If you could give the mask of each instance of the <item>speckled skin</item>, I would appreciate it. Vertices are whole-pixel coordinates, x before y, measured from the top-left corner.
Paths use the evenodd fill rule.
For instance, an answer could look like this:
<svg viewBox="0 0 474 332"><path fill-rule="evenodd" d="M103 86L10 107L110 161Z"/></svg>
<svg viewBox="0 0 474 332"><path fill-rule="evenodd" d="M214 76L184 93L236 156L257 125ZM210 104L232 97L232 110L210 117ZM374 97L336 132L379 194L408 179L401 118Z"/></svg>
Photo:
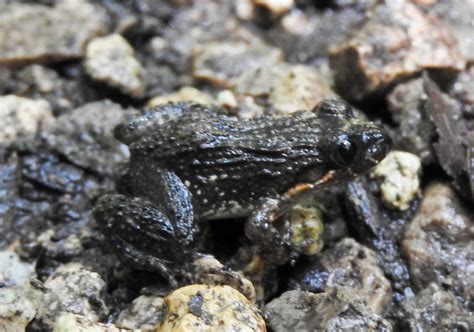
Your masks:
<svg viewBox="0 0 474 332"><path fill-rule="evenodd" d="M143 114L117 126L115 132L117 138L129 146L131 154L128 170L119 181L118 190L122 195L107 196L101 199L95 212L96 216L118 245L118 249L127 256L134 256L131 260L134 265L144 269L155 258L173 261L173 254L160 255L165 247L157 244L161 240L149 232L158 233L156 222L169 231L165 237L179 239L183 248L190 249L197 228L194 216L204 219L250 216L245 232L265 253L282 263L291 251L288 236L279 234L270 223L285 212L301 196L331 183L352 178L369 170L385 157L391 146L391 140L383 129L370 122L356 119L348 105L340 101L329 100L323 102L311 112L300 111L285 117L267 116L254 119L242 120L223 115L220 108L189 103L169 104L144 111ZM145 214L140 206L148 207L146 214L153 210L153 217L147 215L148 222L137 216ZM141 258L139 252L145 253L146 259ZM157 268L163 272L168 266ZM135 250L136 254L128 255Z"/></svg>

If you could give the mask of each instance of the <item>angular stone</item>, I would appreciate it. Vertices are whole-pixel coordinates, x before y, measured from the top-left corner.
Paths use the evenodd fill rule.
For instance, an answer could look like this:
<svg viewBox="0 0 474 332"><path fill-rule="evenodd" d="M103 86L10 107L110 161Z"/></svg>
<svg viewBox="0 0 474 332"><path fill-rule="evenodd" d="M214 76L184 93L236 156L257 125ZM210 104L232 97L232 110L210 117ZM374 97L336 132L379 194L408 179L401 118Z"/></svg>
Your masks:
<svg viewBox="0 0 474 332"><path fill-rule="evenodd" d="M376 314L382 314L391 300L392 291L390 283L385 276L383 271L378 265L377 258L374 252L370 249L349 238L345 238L339 242L332 248L323 252L321 259L321 263L329 273L325 289L326 293L338 287L343 287L349 292L358 296L363 303Z"/></svg>
<svg viewBox="0 0 474 332"><path fill-rule="evenodd" d="M422 77L398 84L388 95L387 100L388 108L392 115L394 121L399 125L397 131L396 144L401 150L412 153L421 158L423 164L428 164L434 162L434 157L431 142L435 134L435 129L425 108L425 105L427 97L424 90Z"/></svg>
<svg viewBox="0 0 474 332"><path fill-rule="evenodd" d="M125 94L138 98L143 96L145 92L145 74L142 66L134 56L134 51L130 44L121 36L117 34L114 34L109 36L100 38L95 38L88 44L86 52L86 57L84 65L87 73L94 79L116 88Z"/></svg>
<svg viewBox="0 0 474 332"><path fill-rule="evenodd" d="M365 25L347 41L341 45L335 46L330 50L330 65L334 72L338 91L347 98L353 100L360 100L376 92L381 92L399 80L415 74L424 69L435 69L449 73L458 72L464 68L465 62L458 48L455 40L441 23L428 17L413 4L405 0L386 1L374 6Z"/></svg>
<svg viewBox="0 0 474 332"><path fill-rule="evenodd" d="M0 331L25 331L28 324L35 316L37 311L41 304L42 292L27 285L24 286L7 288L0 288Z"/></svg>
<svg viewBox="0 0 474 332"><path fill-rule="evenodd" d="M409 270L412 281L418 289L423 289L433 282L451 291L462 298L467 302L471 301L474 293L474 240L474 232L473 213L464 206L450 186L440 183L428 185L424 193L424 197L417 213L410 223L406 226L402 247L409 264Z"/></svg>
<svg viewBox="0 0 474 332"><path fill-rule="evenodd" d="M164 300L162 297L142 295L137 298L125 309L120 313L115 323L118 326L129 329L138 329L151 330L156 328L160 324L164 317Z"/></svg>
<svg viewBox="0 0 474 332"><path fill-rule="evenodd" d="M62 0L53 8L41 5L13 3L6 6L0 14L0 64L12 65L28 63L34 63L51 62L79 58L83 55L85 44L93 37L106 31L106 15L103 9L84 0Z"/></svg>
<svg viewBox="0 0 474 332"><path fill-rule="evenodd" d="M264 309L269 327L276 332L301 331L392 331L391 324L381 317L373 313L359 301L353 297L350 293L340 289L335 289L328 293L314 294L314 293L299 291L288 291L283 294L266 305Z"/></svg>
<svg viewBox="0 0 474 332"><path fill-rule="evenodd" d="M70 263L61 266L48 278L44 284L45 291L42 305L40 309L38 318L45 327L51 328L54 324L55 320L64 312L82 315L91 321L96 322L100 319L104 318L109 311L104 299L106 288L106 284L97 273L86 270L81 264L75 263Z"/></svg>
<svg viewBox="0 0 474 332"><path fill-rule="evenodd" d="M452 293L448 291L444 291L441 287L432 282L428 287L420 292L415 296L403 302L401 306L404 317L404 323L409 326L404 326L406 330L415 331L471 331L474 327L474 315L463 308Z"/></svg>
<svg viewBox="0 0 474 332"><path fill-rule="evenodd" d="M218 87L229 88L232 84L231 80L247 70L257 70L264 66L272 66L283 61L283 55L280 49L264 45L263 43L252 44L233 42L216 42L214 43L207 43L194 48L193 51L193 77L198 80L202 80L207 81Z"/></svg>
<svg viewBox="0 0 474 332"><path fill-rule="evenodd" d="M26 262L22 262L18 256L14 251L9 250L0 251L0 287L4 287L21 286L29 283L30 279L35 277L34 265Z"/></svg>
<svg viewBox="0 0 474 332"><path fill-rule="evenodd" d="M331 89L331 82L325 75L313 67L302 65L292 65L285 63L273 66L247 70L234 80L234 89L236 93L251 96L255 98L265 98L267 102L267 108L281 114L288 114L300 110L310 110L316 106L322 99L335 96L335 94Z"/></svg>

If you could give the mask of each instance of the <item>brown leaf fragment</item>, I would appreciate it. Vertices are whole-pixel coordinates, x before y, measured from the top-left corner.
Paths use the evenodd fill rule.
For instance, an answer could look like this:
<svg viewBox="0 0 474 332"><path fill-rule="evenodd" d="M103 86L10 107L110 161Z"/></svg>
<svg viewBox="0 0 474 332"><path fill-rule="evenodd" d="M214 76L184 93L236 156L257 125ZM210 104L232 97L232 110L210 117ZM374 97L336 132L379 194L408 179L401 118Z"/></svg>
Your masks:
<svg viewBox="0 0 474 332"><path fill-rule="evenodd" d="M433 145L434 150L440 164L443 169L454 181L454 186L465 196L473 198L472 192L474 176L471 171L474 169L474 162L471 157L474 150L474 140L469 138L470 136L464 122L461 109L460 104L443 92L425 73L424 78L424 89L427 96L426 109L436 129L437 137L437 141Z"/></svg>

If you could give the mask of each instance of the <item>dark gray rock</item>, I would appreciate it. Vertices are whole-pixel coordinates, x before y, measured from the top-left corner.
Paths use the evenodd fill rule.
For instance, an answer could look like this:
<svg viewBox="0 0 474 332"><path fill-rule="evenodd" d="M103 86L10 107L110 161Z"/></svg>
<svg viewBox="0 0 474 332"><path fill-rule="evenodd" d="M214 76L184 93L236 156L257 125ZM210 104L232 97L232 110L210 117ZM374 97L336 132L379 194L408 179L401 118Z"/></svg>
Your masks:
<svg viewBox="0 0 474 332"><path fill-rule="evenodd" d="M432 283L425 289L419 293L414 297L403 302L402 306L406 321L404 323L403 330L410 331L472 331L474 328L474 315L462 307L451 292L442 290L438 285Z"/></svg>
<svg viewBox="0 0 474 332"><path fill-rule="evenodd" d="M284 293L278 298L273 300L264 307L264 314L266 315L268 325L274 332L293 331L306 332L317 331L393 331L390 323L372 312L351 294L341 289L335 289L328 293L316 294L300 291L288 291Z"/></svg>

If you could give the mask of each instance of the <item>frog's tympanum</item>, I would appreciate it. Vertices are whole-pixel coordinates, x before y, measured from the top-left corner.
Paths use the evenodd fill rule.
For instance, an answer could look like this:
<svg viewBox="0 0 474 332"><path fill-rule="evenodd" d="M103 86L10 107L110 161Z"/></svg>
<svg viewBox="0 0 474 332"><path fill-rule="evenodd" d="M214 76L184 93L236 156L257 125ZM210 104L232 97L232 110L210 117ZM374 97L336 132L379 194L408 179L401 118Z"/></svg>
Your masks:
<svg viewBox="0 0 474 332"><path fill-rule="evenodd" d="M258 248L263 258L276 263L285 263L295 250L290 243L291 227L275 227L275 221L304 196L333 183L349 180L368 171L384 158L391 147L391 139L383 129L373 123L355 118L350 107L342 101L325 100L310 112L300 111L287 116L267 116L244 120L224 115L220 108L192 103L172 103L143 111L140 115L116 127L114 136L129 146L131 155L128 167L117 184L119 194L107 195L99 200L94 213L105 234L116 249L122 259L137 268L158 271L173 281L186 265L198 257L194 245L199 222L203 220L248 217L245 228L246 235Z"/></svg>

